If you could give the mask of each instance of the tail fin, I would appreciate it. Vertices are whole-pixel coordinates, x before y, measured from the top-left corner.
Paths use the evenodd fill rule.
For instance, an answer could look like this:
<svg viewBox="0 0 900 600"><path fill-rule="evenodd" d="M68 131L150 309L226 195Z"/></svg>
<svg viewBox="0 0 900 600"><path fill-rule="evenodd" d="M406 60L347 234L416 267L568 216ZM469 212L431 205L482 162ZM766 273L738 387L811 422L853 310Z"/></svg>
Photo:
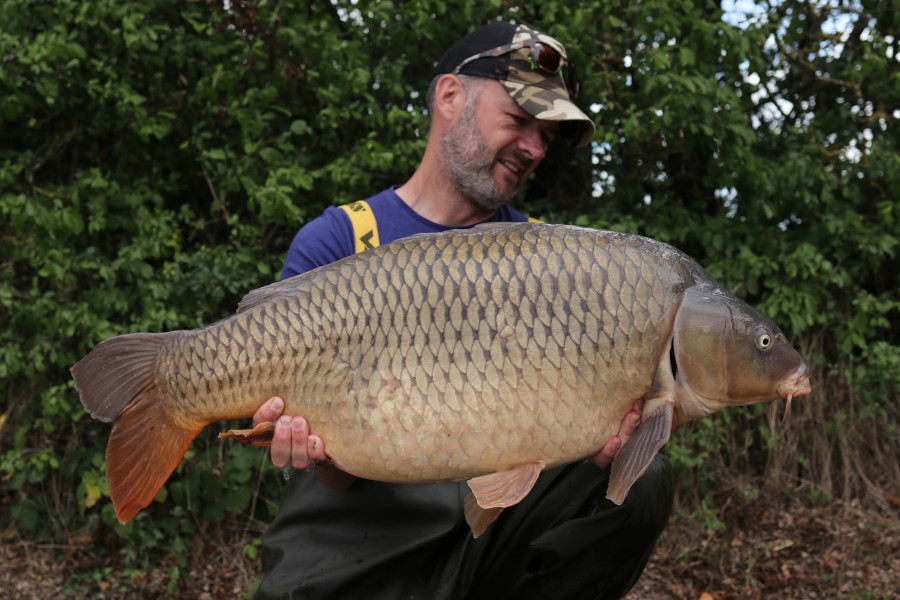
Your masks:
<svg viewBox="0 0 900 600"><path fill-rule="evenodd" d="M182 332L171 332L159 334L138 333L116 337L102 342L70 370L86 410L97 419L114 422L107 449L107 475L110 485L110 493L119 522L125 523L150 503L179 463L191 442L203 430L204 424L188 425L172 418L167 409L158 375L159 352L165 340Z"/></svg>

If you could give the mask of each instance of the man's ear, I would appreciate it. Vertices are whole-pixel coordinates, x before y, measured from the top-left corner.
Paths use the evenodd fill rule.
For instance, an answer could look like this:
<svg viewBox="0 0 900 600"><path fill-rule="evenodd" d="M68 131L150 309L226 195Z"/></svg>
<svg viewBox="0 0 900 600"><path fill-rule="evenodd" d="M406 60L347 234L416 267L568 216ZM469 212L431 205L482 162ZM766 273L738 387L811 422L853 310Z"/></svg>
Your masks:
<svg viewBox="0 0 900 600"><path fill-rule="evenodd" d="M434 104L435 117L436 117L449 124L454 123L463 110L466 102L466 91L461 81L457 76L449 74L444 74L438 81L435 89Z"/></svg>

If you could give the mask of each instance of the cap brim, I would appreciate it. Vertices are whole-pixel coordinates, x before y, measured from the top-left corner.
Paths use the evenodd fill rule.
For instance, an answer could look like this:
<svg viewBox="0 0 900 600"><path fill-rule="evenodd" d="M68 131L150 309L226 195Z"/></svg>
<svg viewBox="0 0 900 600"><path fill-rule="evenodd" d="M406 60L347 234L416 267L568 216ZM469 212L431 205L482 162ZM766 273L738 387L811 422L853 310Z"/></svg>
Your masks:
<svg viewBox="0 0 900 600"><path fill-rule="evenodd" d="M563 88L553 85L538 85L506 80L499 81L511 96L524 111L536 118L542 120L570 123L569 132L561 132L561 135L570 139L574 147L580 147L592 142L596 129L594 122L572 102Z"/></svg>

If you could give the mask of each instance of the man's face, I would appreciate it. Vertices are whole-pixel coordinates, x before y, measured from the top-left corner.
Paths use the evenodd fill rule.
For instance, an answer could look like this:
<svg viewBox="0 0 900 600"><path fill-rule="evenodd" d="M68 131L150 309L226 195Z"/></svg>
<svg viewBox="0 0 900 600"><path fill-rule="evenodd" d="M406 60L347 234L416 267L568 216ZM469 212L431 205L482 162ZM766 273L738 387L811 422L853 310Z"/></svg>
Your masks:
<svg viewBox="0 0 900 600"><path fill-rule="evenodd" d="M557 124L536 119L522 110L498 82L488 80L468 85L466 106L449 133L443 137L442 143L452 183L461 194L484 210L494 212L503 204L509 202L544 157L546 146L555 136Z"/></svg>

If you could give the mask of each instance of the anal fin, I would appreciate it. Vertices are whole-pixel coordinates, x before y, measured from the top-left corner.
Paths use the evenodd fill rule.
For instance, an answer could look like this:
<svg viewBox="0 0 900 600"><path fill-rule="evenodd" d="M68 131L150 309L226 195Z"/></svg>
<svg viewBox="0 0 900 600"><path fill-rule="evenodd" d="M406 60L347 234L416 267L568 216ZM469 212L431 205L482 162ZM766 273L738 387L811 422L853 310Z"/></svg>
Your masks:
<svg viewBox="0 0 900 600"><path fill-rule="evenodd" d="M644 473L660 449L670 439L674 417L674 404L669 401L661 401L645 408L645 414L637 431L618 452L613 460L606 498L618 505L622 504L632 486Z"/></svg>
<svg viewBox="0 0 900 600"><path fill-rule="evenodd" d="M270 447L273 439L275 424L270 421L262 421L251 429L231 430L218 434L218 439L233 439L244 444L249 445L263 447Z"/></svg>

